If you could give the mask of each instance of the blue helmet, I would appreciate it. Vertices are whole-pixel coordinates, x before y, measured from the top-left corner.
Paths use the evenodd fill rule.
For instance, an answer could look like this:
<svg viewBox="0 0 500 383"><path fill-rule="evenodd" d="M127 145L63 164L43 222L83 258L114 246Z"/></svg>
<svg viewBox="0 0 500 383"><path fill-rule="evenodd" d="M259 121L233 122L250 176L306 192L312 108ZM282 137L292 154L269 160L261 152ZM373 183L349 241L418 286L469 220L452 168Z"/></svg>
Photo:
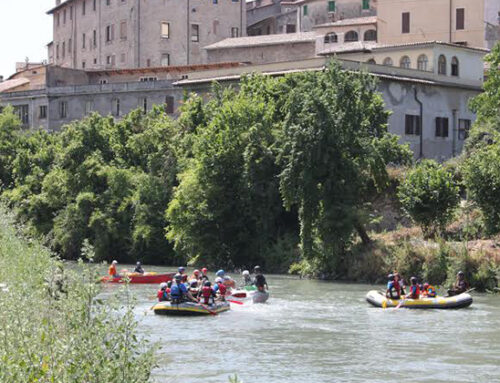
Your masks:
<svg viewBox="0 0 500 383"><path fill-rule="evenodd" d="M181 267L178 268L178 272L181 273L183 273L185 270L185 268L181 266Z"/></svg>
<svg viewBox="0 0 500 383"><path fill-rule="evenodd" d="M225 274L224 270L220 269L222 270L218 270L216 273L216 276L221 277L223 277Z"/></svg>

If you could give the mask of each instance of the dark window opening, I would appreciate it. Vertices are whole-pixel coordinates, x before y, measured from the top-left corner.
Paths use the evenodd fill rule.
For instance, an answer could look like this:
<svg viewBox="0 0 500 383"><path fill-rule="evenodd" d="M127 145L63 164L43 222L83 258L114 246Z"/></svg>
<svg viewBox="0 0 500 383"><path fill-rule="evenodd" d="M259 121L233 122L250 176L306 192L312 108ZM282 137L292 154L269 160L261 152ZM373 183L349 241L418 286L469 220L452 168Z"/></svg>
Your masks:
<svg viewBox="0 0 500 383"><path fill-rule="evenodd" d="M435 136L438 137L444 137L442 138L448 137L448 118L442 117L436 117L435 124Z"/></svg>
<svg viewBox="0 0 500 383"><path fill-rule="evenodd" d="M403 34L410 33L410 14L409 12L405 12L403 13L402 14L402 32Z"/></svg>
<svg viewBox="0 0 500 383"><path fill-rule="evenodd" d="M405 115L405 134L408 135L415 135L419 136L420 132L421 120L419 115Z"/></svg>

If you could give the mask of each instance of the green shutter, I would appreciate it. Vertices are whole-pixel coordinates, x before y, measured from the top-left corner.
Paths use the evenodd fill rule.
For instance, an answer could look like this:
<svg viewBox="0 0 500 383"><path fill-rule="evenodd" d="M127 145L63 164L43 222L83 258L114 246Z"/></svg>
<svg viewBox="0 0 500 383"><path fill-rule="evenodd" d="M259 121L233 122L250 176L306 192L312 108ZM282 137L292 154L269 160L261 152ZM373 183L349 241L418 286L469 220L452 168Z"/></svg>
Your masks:
<svg viewBox="0 0 500 383"><path fill-rule="evenodd" d="M309 6L305 5L303 7L303 15L306 16L307 16L308 12L308 7Z"/></svg>
<svg viewBox="0 0 500 383"><path fill-rule="evenodd" d="M328 1L328 11L331 12L335 12L335 1Z"/></svg>
<svg viewBox="0 0 500 383"><path fill-rule="evenodd" d="M362 0L362 8L363 10L367 10L371 8L370 7L369 0Z"/></svg>

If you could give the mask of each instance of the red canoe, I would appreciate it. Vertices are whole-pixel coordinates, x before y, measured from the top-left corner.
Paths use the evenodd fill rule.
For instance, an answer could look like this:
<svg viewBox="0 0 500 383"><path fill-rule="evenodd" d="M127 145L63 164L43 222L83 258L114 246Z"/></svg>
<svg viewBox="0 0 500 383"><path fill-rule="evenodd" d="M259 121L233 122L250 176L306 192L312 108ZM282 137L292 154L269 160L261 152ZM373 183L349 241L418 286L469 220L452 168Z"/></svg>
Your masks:
<svg viewBox="0 0 500 383"><path fill-rule="evenodd" d="M163 282L167 282L173 279L175 273L160 274L154 273L146 273L144 274L133 273L126 275L130 280L129 284L130 283L135 284L158 284ZM110 283L125 283L125 276L119 276L121 277L113 278L109 276L105 276L101 278L101 282Z"/></svg>

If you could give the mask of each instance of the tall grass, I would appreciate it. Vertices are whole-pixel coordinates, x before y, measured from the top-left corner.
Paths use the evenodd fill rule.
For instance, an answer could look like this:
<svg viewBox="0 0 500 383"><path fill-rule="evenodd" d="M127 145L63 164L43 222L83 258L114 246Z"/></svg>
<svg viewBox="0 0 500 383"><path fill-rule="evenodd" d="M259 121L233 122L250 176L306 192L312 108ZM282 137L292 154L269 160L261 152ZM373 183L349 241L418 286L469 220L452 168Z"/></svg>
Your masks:
<svg viewBox="0 0 500 383"><path fill-rule="evenodd" d="M125 285L120 295L125 298L120 300L116 297L104 302L97 298L100 291L95 268L80 262L79 267L68 269L38 241L22 237L15 228L10 214L0 206L0 317L0 383L39 382L76 383L147 382L155 363L153 345L136 337L136 324L133 314L133 304ZM89 246L85 246L82 255L91 259L93 252Z"/></svg>

